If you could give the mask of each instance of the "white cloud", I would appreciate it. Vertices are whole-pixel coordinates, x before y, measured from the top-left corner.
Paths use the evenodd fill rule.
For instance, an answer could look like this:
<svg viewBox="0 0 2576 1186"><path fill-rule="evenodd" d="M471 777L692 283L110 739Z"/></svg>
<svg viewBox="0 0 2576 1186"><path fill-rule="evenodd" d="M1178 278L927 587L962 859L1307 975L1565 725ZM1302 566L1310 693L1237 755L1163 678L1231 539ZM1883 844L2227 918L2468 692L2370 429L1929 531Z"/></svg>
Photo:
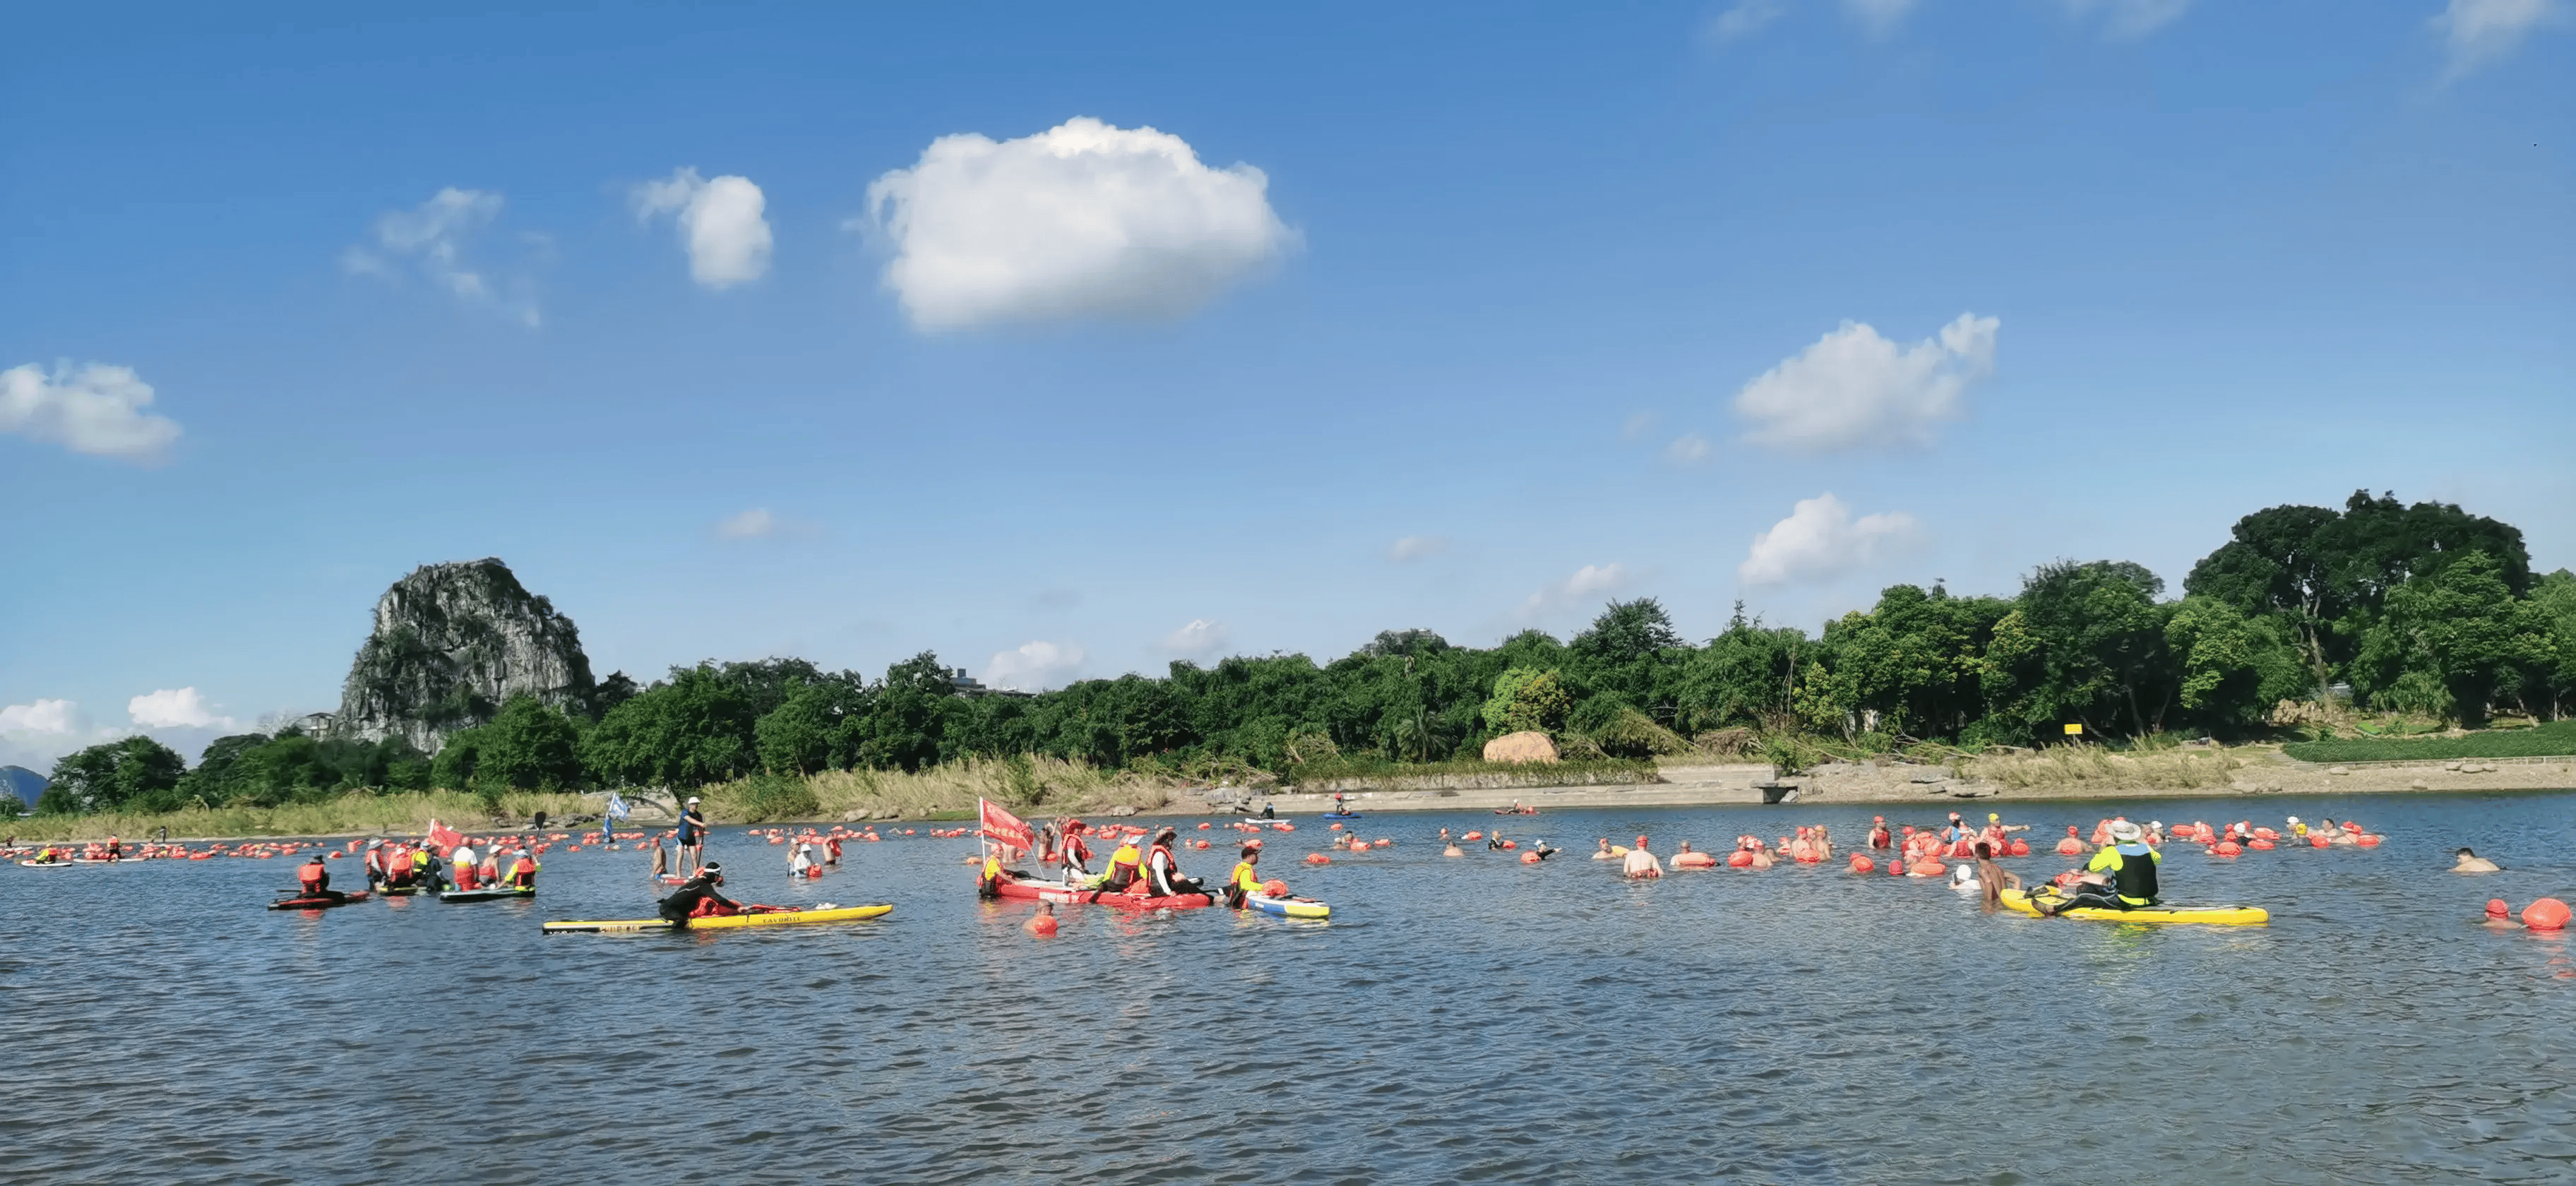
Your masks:
<svg viewBox="0 0 2576 1186"><path fill-rule="evenodd" d="M1915 6L1917 0L1844 0L1844 10L1868 32L1873 36L1890 34Z"/></svg>
<svg viewBox="0 0 2576 1186"><path fill-rule="evenodd" d="M701 285L718 290L759 278L768 270L772 248L772 231L764 216L765 198L758 185L737 174L702 180L693 166L676 170L670 179L638 185L631 196L639 219L648 220L660 214L674 213L690 257L692 278Z"/></svg>
<svg viewBox="0 0 2576 1186"><path fill-rule="evenodd" d="M1713 455L1713 445L1706 439L1694 432L1675 439L1664 450L1667 459L1684 466L1695 465L1705 461Z"/></svg>
<svg viewBox="0 0 2576 1186"><path fill-rule="evenodd" d="M1060 644L1041 640L1026 643L1014 650L997 653L990 659L984 680L995 687L1018 691L1042 691L1063 686L1077 678L1085 657L1085 650L1077 644Z"/></svg>
<svg viewBox="0 0 2576 1186"><path fill-rule="evenodd" d="M2114 40L2141 37L2180 17L2189 7L2191 0L2062 0L2072 17L2082 21L2090 21L2098 15L2101 19L2105 36Z"/></svg>
<svg viewBox="0 0 2576 1186"><path fill-rule="evenodd" d="M1387 554L1389 559L1399 563L1404 563L1434 555L1446 550L1449 541L1445 537L1435 536L1407 536L1396 540L1389 549Z"/></svg>
<svg viewBox="0 0 2576 1186"><path fill-rule="evenodd" d="M135 726L144 729L195 728L219 727L229 729L236 725L231 718L214 713L195 687L159 690L130 698L128 712Z"/></svg>
<svg viewBox="0 0 2576 1186"><path fill-rule="evenodd" d="M1963 314L1931 338L1905 347L1881 337L1870 325L1850 321L1746 385L1733 401L1736 412L1757 425L1747 439L1790 452L1816 453L1863 447L1930 444L1938 423L1956 418L1965 388L1992 371L1999 319Z"/></svg>
<svg viewBox="0 0 2576 1186"><path fill-rule="evenodd" d="M1195 619L1162 640L1160 648L1178 657L1204 661L1214 659L1230 643L1229 631L1220 623L1211 620Z"/></svg>
<svg viewBox="0 0 2576 1186"><path fill-rule="evenodd" d="M912 168L888 171L870 186L864 225L894 248L883 277L918 328L936 330L1000 322L1100 318L1159 318L1186 314L1290 248L1296 237L1269 207L1263 171L1246 164L1211 170L1181 138L1147 127L1120 129L1092 118L1077 118L1037 135L1001 142L973 133L939 137Z"/></svg>
<svg viewBox="0 0 2576 1186"><path fill-rule="evenodd" d="M1740 0L1736 4L1710 20L1704 31L1705 37L1712 42L1722 44L1750 36L1770 24L1786 12L1784 0Z"/></svg>
<svg viewBox="0 0 2576 1186"><path fill-rule="evenodd" d="M744 539L763 538L776 534L780 528L780 523L767 508L751 508L725 519L718 524L716 530L719 537L727 539Z"/></svg>
<svg viewBox="0 0 2576 1186"><path fill-rule="evenodd" d="M1622 564L1613 563L1599 566L1585 565L1565 579L1552 583L1529 596L1521 606L1521 617L1529 618L1587 601L1596 596L1615 593L1629 583L1632 575Z"/></svg>
<svg viewBox="0 0 2576 1186"><path fill-rule="evenodd" d="M375 250L352 247L341 256L344 268L353 274L395 277L395 260L409 260L422 277L468 304L491 309L534 329L542 323L531 283L522 278L495 283L466 258L466 244L497 218L505 202L499 194L446 187L412 211L391 211L379 216L374 228Z"/></svg>
<svg viewBox="0 0 2576 1186"><path fill-rule="evenodd" d="M32 704L0 706L0 734L71 735L79 730L76 702L63 699L37 699Z"/></svg>
<svg viewBox="0 0 2576 1186"><path fill-rule="evenodd" d="M1739 567L1739 578L1747 584L1762 585L1828 579L1865 564L1886 545L1913 535L1916 521L1904 513L1871 514L1854 521L1847 506L1829 492L1815 498L1796 501L1791 515L1755 537L1746 560Z"/></svg>
<svg viewBox="0 0 2576 1186"><path fill-rule="evenodd" d="M2433 26L2445 35L2450 58L2450 73L2456 79L2512 52L2531 34L2545 27L2563 24L2569 16L2564 0L2449 0L2444 12L2432 19Z"/></svg>
<svg viewBox="0 0 2576 1186"><path fill-rule="evenodd" d="M51 376L32 363L0 371L0 433L15 433L36 440L57 443L79 453L144 460L158 457L182 433L179 425L167 418L144 410L155 400L153 388L140 380L131 368L91 363L74 372L67 363L58 363Z"/></svg>

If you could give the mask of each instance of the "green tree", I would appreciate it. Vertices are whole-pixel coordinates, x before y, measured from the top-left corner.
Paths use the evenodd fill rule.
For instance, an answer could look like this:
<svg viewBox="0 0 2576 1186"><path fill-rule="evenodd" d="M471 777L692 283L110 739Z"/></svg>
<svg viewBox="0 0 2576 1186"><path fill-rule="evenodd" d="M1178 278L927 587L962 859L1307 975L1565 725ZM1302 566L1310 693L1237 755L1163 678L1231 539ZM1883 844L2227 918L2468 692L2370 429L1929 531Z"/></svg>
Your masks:
<svg viewBox="0 0 2576 1186"><path fill-rule="evenodd" d="M607 712L583 738L583 763L598 780L615 785L663 785L692 787L739 777L757 770L754 730L757 715L747 694L710 664L674 668L670 676Z"/></svg>
<svg viewBox="0 0 2576 1186"><path fill-rule="evenodd" d="M1513 667L1496 678L1493 693L1483 704L1482 715L1489 729L1497 734L1525 731L1553 731L1562 727L1573 700L1555 670L1541 671L1523 667Z"/></svg>
<svg viewBox="0 0 2576 1186"><path fill-rule="evenodd" d="M2028 577L2012 613L1997 622L1983 667L1991 698L2003 702L2012 725L2026 737L2065 722L2083 723L2088 733L2141 735L2159 731L2177 688L2164 628L2170 609L2156 601L2163 581L2134 562L2099 562L2047 564Z"/></svg>
<svg viewBox="0 0 2576 1186"><path fill-rule="evenodd" d="M46 791L39 799L39 809L51 812L149 811L168 810L178 805L174 793L185 770L185 761L179 754L150 737L137 735L89 747L57 761Z"/></svg>
<svg viewBox="0 0 2576 1186"><path fill-rule="evenodd" d="M2304 695L2313 672L2287 632L2295 627L2278 616L2248 617L2228 603L2211 597L2192 596L2174 608L2165 626L2167 648L2179 666L2178 703L2194 722L2215 733L2240 732L2260 724L2273 704Z"/></svg>
<svg viewBox="0 0 2576 1186"><path fill-rule="evenodd" d="M563 791L585 785L578 729L565 714L530 695L511 696L491 722L476 729L479 751L471 779L476 786L538 791Z"/></svg>
<svg viewBox="0 0 2576 1186"><path fill-rule="evenodd" d="M2504 563L2477 551L2451 561L2426 577L2410 580L2387 593L2385 614L2369 629L2357 668L2380 703L2391 705L2424 700L2425 683L2437 683L2450 702L2450 715L2466 724L2483 725L2489 716L2499 685L2520 669L2545 662L2551 652L2551 627L2546 610L2513 596Z"/></svg>

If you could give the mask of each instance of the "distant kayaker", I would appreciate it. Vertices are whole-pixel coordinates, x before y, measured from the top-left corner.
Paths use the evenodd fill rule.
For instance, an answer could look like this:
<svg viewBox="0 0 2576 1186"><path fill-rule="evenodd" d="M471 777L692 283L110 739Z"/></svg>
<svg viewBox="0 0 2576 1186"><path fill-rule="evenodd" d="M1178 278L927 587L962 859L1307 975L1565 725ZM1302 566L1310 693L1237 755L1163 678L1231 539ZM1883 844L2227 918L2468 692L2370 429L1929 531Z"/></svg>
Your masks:
<svg viewBox="0 0 2576 1186"><path fill-rule="evenodd" d="M694 917L740 914L742 906L717 892L724 880L720 864L709 864L700 868L692 878L658 904L659 917L671 922L678 928L685 928Z"/></svg>
<svg viewBox="0 0 2576 1186"><path fill-rule="evenodd" d="M1125 892L1142 874L1144 856L1132 837L1124 837L1109 858L1103 888L1115 892Z"/></svg>
<svg viewBox="0 0 2576 1186"><path fill-rule="evenodd" d="M1275 804L1268 802L1264 802L1259 818L1266 820L1272 820L1276 818L1275 811Z"/></svg>
<svg viewBox="0 0 2576 1186"><path fill-rule="evenodd" d="M1981 842L1976 846L1975 878L1982 891L1984 911L1991 913L2001 908L2001 892L2008 885L2013 889L2027 892L2024 882L2018 875L2002 869L1994 860L1995 850L1991 844Z"/></svg>
<svg viewBox="0 0 2576 1186"><path fill-rule="evenodd" d="M2146 843L2139 825L2118 819L2109 830L2112 843L2094 854L2066 900L2046 913L2052 917L2068 909L2079 907L2126 909L2155 905L2160 891L2157 874L2162 855Z"/></svg>
<svg viewBox="0 0 2576 1186"><path fill-rule="evenodd" d="M1063 842L1058 853L1062 879L1069 884L1077 884L1089 880L1092 875L1087 863L1093 854L1082 838L1088 827L1077 818L1065 820L1063 827Z"/></svg>
<svg viewBox="0 0 2576 1186"><path fill-rule="evenodd" d="M693 796L687 799L678 824L678 863L684 867L694 869L703 868L705 864L703 850L707 824L700 807L701 799Z"/></svg>
<svg viewBox="0 0 2576 1186"><path fill-rule="evenodd" d="M301 896L305 898L321 898L337 901L344 900L347 895L329 889L329 873L322 854L316 853L297 872Z"/></svg>
<svg viewBox="0 0 2576 1186"><path fill-rule="evenodd" d="M1265 893L1264 884L1257 871L1257 865L1262 851L1258 841L1241 846L1239 863L1231 871L1225 891L1227 904L1234 909L1244 909L1248 895Z"/></svg>
<svg viewBox="0 0 2576 1186"><path fill-rule="evenodd" d="M2490 860L2476 856L2470 848L2462 847L2456 851L2456 862L2450 871L2457 873L2478 873L2501 872L2501 867Z"/></svg>
<svg viewBox="0 0 2576 1186"><path fill-rule="evenodd" d="M1177 834L1176 828L1165 827L1156 834L1151 850L1146 855L1146 876L1155 896L1165 897L1205 892L1200 881L1183 876L1177 865L1173 849Z"/></svg>
<svg viewBox="0 0 2576 1186"><path fill-rule="evenodd" d="M1623 873L1628 879L1649 879L1658 878L1664 873L1660 862L1647 848L1648 836L1638 835L1635 844L1624 858Z"/></svg>

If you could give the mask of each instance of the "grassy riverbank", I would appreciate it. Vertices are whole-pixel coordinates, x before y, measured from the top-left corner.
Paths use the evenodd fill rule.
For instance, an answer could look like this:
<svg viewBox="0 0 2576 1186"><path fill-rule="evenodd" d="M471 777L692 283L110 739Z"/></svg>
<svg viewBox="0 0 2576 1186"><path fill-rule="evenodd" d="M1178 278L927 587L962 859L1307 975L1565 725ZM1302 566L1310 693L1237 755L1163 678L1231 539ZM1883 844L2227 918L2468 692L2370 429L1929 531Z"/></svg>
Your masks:
<svg viewBox="0 0 2576 1186"><path fill-rule="evenodd" d="M2286 756L2303 761L2325 763L2385 761L2443 761L2468 758L2513 758L2576 755L2576 720L2563 720L2526 728L2489 730L2458 736L2396 739L2342 739L2292 743L2281 748Z"/></svg>
<svg viewBox="0 0 2576 1186"><path fill-rule="evenodd" d="M1146 812L1164 806L1182 784L1176 781L1040 755L998 759L969 759L913 772L868 770L836 771L810 776L761 776L708 786L700 791L713 823L754 823L862 819L930 819L973 812L979 798L995 800L1017 811L1082 812L1127 805Z"/></svg>
<svg viewBox="0 0 2576 1186"><path fill-rule="evenodd" d="M492 812L482 797L452 792L378 794L362 791L315 803L269 807L190 808L168 813L107 813L92 815L39 815L7 822L0 829L24 842L95 839L113 835L129 840L157 838L164 827L173 839L355 835L380 833L424 834L433 818L473 832L491 826ZM540 809L557 818L569 818L584 809L582 796L571 794L510 793L501 797L502 815L522 821Z"/></svg>

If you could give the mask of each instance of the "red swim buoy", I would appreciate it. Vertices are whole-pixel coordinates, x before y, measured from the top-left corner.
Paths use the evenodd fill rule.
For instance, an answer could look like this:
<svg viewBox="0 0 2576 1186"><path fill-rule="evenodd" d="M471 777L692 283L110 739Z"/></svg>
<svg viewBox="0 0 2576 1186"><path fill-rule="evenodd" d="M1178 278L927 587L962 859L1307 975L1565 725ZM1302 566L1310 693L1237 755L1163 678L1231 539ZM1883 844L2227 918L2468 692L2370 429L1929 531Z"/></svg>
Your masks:
<svg viewBox="0 0 2576 1186"><path fill-rule="evenodd" d="M1730 853L1726 859L1726 863L1731 867L1742 868L1751 866L1753 862L1753 855L1748 851L1740 849Z"/></svg>
<svg viewBox="0 0 2576 1186"><path fill-rule="evenodd" d="M1947 871L1945 866L1939 861L1926 859L1915 863L1909 871L1913 876L1930 877L1943 877Z"/></svg>
<svg viewBox="0 0 2576 1186"><path fill-rule="evenodd" d="M2260 851L2266 851L2273 850L2276 846L2272 840L2258 836L2257 838L2248 843L2246 847Z"/></svg>
<svg viewBox="0 0 2576 1186"><path fill-rule="evenodd" d="M1483 839L1483 833L1480 831L1469 831L1460 838L1464 841L1472 842Z"/></svg>
<svg viewBox="0 0 2576 1186"><path fill-rule="evenodd" d="M1886 866L1888 874L1893 877L1902 877L1906 875L1906 861L1892 857Z"/></svg>
<svg viewBox="0 0 2576 1186"><path fill-rule="evenodd" d="M1344 826L1340 823L1336 822L1328 825L1329 830L1339 831Z"/></svg>
<svg viewBox="0 0 2576 1186"><path fill-rule="evenodd" d="M2016 838L2010 842L2009 854L2016 857L2030 855L2031 850L2029 845L2025 839Z"/></svg>
<svg viewBox="0 0 2576 1186"><path fill-rule="evenodd" d="M2309 840L2313 848L2322 849L2329 847L2330 841L2321 836L2311 836Z"/></svg>
<svg viewBox="0 0 2576 1186"><path fill-rule="evenodd" d="M1875 868L1875 863L1870 857L1860 854L1854 854L1850 859L1850 869L1857 874L1867 874L1873 872Z"/></svg>
<svg viewBox="0 0 2576 1186"><path fill-rule="evenodd" d="M2242 848L2238 843L2231 840L2218 842L2210 847L2210 851L2213 856L2224 857L2233 857L2241 854Z"/></svg>
<svg viewBox="0 0 2576 1186"><path fill-rule="evenodd" d="M1059 928L1058 920L1053 915L1040 915L1033 918L1025 925L1025 929L1034 936L1049 937L1056 935Z"/></svg>
<svg viewBox="0 0 2576 1186"><path fill-rule="evenodd" d="M1197 830L1209 830L1212 826L1212 824L1208 822L1202 822L1197 826Z"/></svg>
<svg viewBox="0 0 2576 1186"><path fill-rule="evenodd" d="M1324 853L1311 853L1306 856L1305 862L1314 865L1325 865L1331 863L1331 859Z"/></svg>
<svg viewBox="0 0 2576 1186"><path fill-rule="evenodd" d="M1520 859L1523 864L1537 864L1541 859L1540 855L1534 851L1530 852L1522 853Z"/></svg>
<svg viewBox="0 0 2576 1186"><path fill-rule="evenodd" d="M1507 839L1500 842L1501 849L1509 850L1513 850L1517 848L1517 842L1512 840Z"/></svg>
<svg viewBox="0 0 2576 1186"><path fill-rule="evenodd" d="M2520 917L2522 922L2527 928L2537 931L2556 931L2565 928L2570 919L2570 908L2563 902L2553 897L2542 897L2524 908Z"/></svg>
<svg viewBox="0 0 2576 1186"><path fill-rule="evenodd" d="M1285 897L1289 891L1285 882L1277 879L1272 879L1264 882L1263 887L1265 893L1270 896L1277 897Z"/></svg>
<svg viewBox="0 0 2576 1186"><path fill-rule="evenodd" d="M1349 846L1349 851L1356 852L1366 852L1372 847L1367 841L1354 839Z"/></svg>
<svg viewBox="0 0 2576 1186"><path fill-rule="evenodd" d="M2356 837L2356 842L2359 847L2368 848L2376 848L2379 844L2382 838L2373 834L2363 834Z"/></svg>

